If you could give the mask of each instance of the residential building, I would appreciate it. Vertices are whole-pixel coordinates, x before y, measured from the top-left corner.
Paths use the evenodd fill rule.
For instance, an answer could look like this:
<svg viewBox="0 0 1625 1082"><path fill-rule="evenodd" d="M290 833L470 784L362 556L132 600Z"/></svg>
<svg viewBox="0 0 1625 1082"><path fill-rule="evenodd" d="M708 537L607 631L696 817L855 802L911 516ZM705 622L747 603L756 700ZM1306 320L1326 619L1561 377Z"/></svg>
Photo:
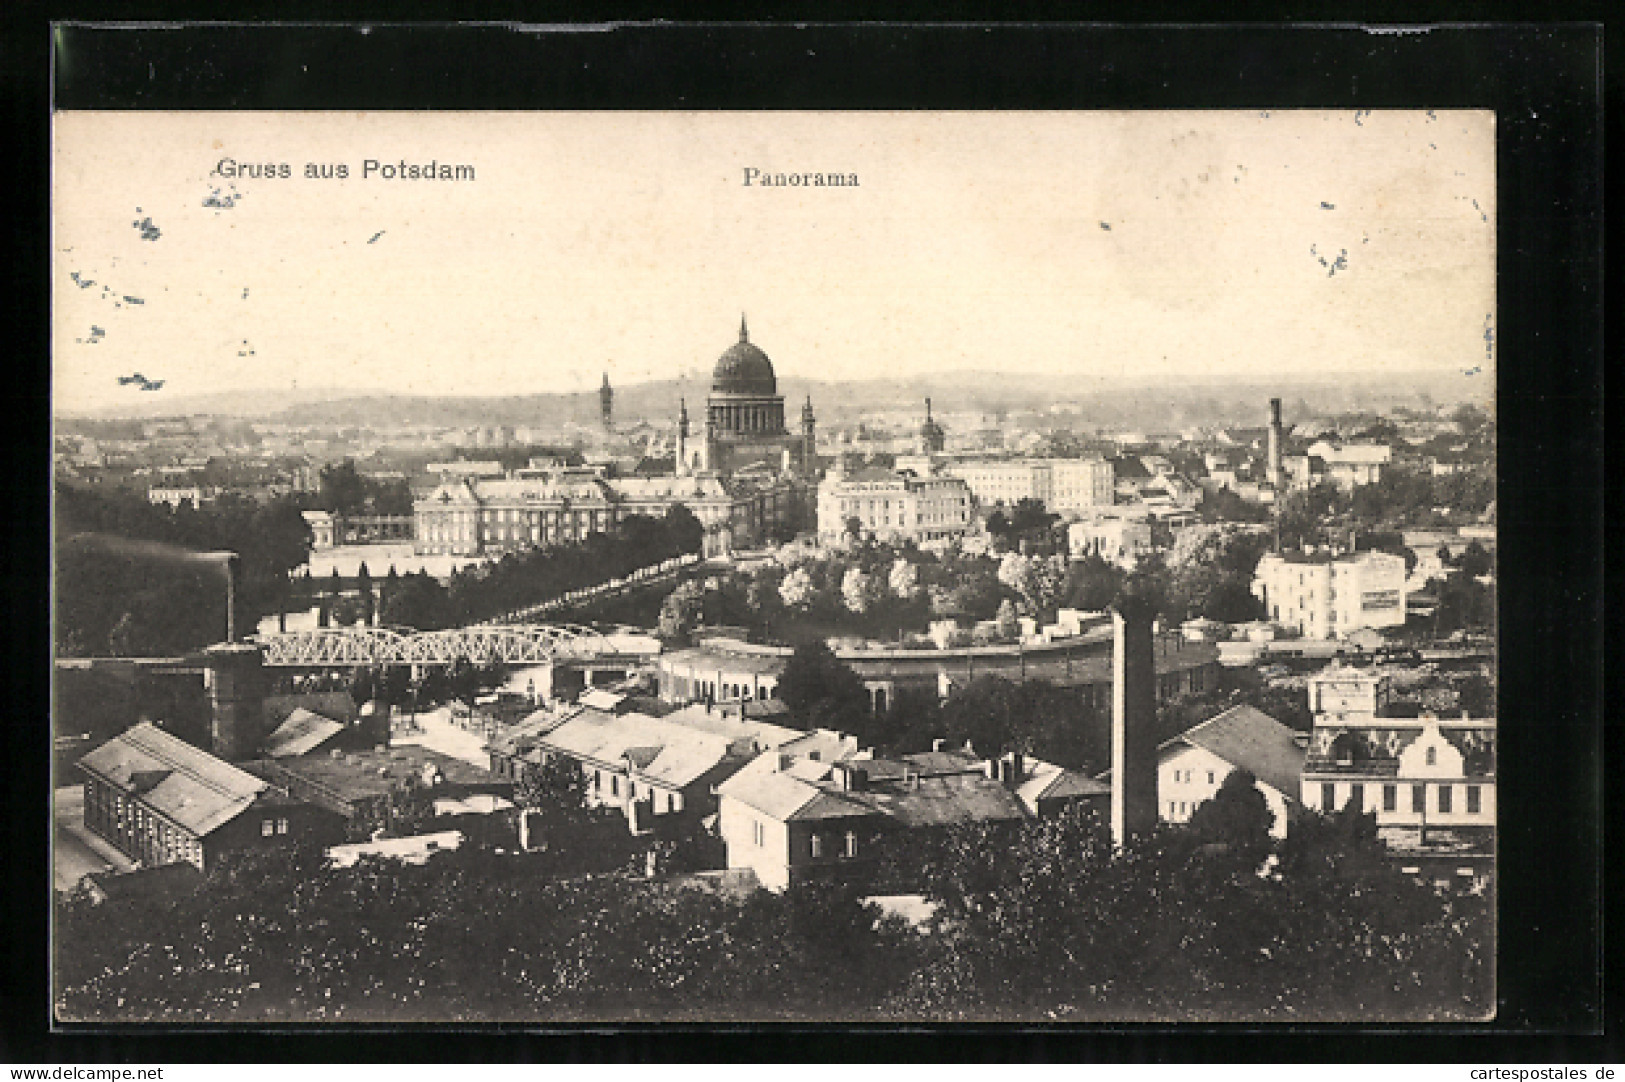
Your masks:
<svg viewBox="0 0 1625 1082"><path fill-rule="evenodd" d="M1253 593L1264 602L1270 620L1280 626L1293 629L1306 638L1326 639L1343 637L1355 630L1403 626L1405 621L1407 588L1405 561L1401 557L1384 552L1368 551L1350 554L1335 554L1328 552L1268 554L1261 558L1254 575Z"/></svg>
<svg viewBox="0 0 1625 1082"><path fill-rule="evenodd" d="M961 537L970 525L971 492L961 479L949 476L921 476L905 471L866 468L851 472L835 471L825 478L818 488L817 513L818 537L825 544L839 543L847 534L850 521L855 519L863 534L885 541L939 542Z"/></svg>
<svg viewBox="0 0 1625 1082"><path fill-rule="evenodd" d="M810 734L736 712L716 710L702 703L661 717L636 712L612 713L589 707L570 712L524 741L532 746L516 758L536 765L559 758L579 765L587 784L587 799L591 805L622 808L633 831L656 828L665 822L701 818L715 810L714 788L765 750L799 746L810 739ZM848 741L850 751L856 752L856 743Z"/></svg>
<svg viewBox="0 0 1625 1082"><path fill-rule="evenodd" d="M1335 664L1310 679L1310 695L1315 717L1301 776L1301 801L1306 807L1328 814L1352 806L1375 817L1379 833L1402 868L1447 883L1471 885L1482 883L1493 864L1496 817L1496 720L1492 718L1385 717L1386 683L1380 675Z"/></svg>
<svg viewBox="0 0 1625 1082"><path fill-rule="evenodd" d="M1300 778L1305 752L1293 730L1249 705L1235 706L1161 744L1158 750L1158 816L1163 822L1187 823L1198 806L1213 798L1233 770L1242 769L1252 774L1274 818L1270 833L1282 839L1299 809Z"/></svg>
<svg viewBox="0 0 1625 1082"><path fill-rule="evenodd" d="M1045 504L1048 510L1065 518L1086 514L1102 507L1111 507L1115 498L1115 481L1111 463L1099 458L1059 459L1046 460L1050 474L1050 495Z"/></svg>
<svg viewBox="0 0 1625 1082"><path fill-rule="evenodd" d="M1016 792L1026 776L1009 761L979 760L967 753L934 751L889 759L863 758L853 754L834 756L783 749L760 755L718 787L718 830L725 844L729 869L750 869L767 888L780 891L795 883L831 878L860 882L878 871L877 858L887 836L940 829L967 822L1018 822L1030 816Z"/></svg>
<svg viewBox="0 0 1625 1082"><path fill-rule="evenodd" d="M148 489L147 497L150 504L163 504L177 509L184 503L196 508L201 507L204 502L212 498L212 491L204 489L201 485L194 484L153 486Z"/></svg>
<svg viewBox="0 0 1625 1082"><path fill-rule="evenodd" d="M191 745L149 722L144 722L116 736L78 761L85 778L84 825L132 859L149 866L187 862L206 874L223 855L236 850L338 840L343 821L326 810L295 798L287 791Z"/></svg>
<svg viewBox="0 0 1625 1082"><path fill-rule="evenodd" d="M1306 449L1306 456L1311 459L1319 458L1324 464L1324 479L1344 489L1375 483L1381 479L1382 469L1391 461L1391 448L1385 444L1365 443L1337 443L1321 439Z"/></svg>
<svg viewBox="0 0 1625 1082"><path fill-rule="evenodd" d="M1000 460L965 460L951 463L944 467L944 474L962 480L980 507L1002 505L1012 507L1024 499L1036 500L1048 507L1052 494L1052 475L1046 460L1018 459Z"/></svg>

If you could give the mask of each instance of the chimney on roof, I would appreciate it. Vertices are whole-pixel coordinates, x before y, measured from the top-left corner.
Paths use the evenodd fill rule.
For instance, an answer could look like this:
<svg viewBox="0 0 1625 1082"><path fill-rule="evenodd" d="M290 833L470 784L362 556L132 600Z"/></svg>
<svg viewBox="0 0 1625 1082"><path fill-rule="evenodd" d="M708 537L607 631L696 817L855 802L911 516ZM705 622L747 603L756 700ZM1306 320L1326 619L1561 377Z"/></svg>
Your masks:
<svg viewBox="0 0 1625 1082"><path fill-rule="evenodd" d="M840 788L845 791L866 791L868 784L868 773L866 769L849 763L838 764L835 772Z"/></svg>
<svg viewBox="0 0 1625 1082"><path fill-rule="evenodd" d="M941 738L935 738L932 743L932 751L940 753L944 751L945 747L945 740Z"/></svg>
<svg viewBox="0 0 1625 1082"><path fill-rule="evenodd" d="M795 758L794 754L783 752L776 753L775 768L775 772L782 772L787 770L793 765Z"/></svg>

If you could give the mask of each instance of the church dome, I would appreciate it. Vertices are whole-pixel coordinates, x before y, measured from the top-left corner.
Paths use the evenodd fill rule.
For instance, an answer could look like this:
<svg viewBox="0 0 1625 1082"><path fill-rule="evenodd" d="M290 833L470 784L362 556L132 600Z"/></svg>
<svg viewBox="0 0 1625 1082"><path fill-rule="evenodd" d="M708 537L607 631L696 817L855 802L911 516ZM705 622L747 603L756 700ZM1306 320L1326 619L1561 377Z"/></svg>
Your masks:
<svg viewBox="0 0 1625 1082"><path fill-rule="evenodd" d="M746 325L742 317L739 341L722 354L714 366L712 393L770 397L776 395L776 378L771 361L763 351L749 342Z"/></svg>

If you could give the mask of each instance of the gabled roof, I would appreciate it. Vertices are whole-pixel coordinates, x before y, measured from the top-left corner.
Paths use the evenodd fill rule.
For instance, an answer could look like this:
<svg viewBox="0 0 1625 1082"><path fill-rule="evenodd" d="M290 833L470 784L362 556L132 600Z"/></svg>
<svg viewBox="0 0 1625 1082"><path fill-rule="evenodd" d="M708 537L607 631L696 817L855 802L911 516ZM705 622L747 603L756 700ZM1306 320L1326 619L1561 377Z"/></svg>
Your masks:
<svg viewBox="0 0 1625 1082"><path fill-rule="evenodd" d="M1299 791L1305 751L1296 744L1294 730L1249 705L1243 704L1231 708L1163 743L1159 750L1181 743L1201 748L1236 767L1243 768L1284 795L1293 798Z"/></svg>
<svg viewBox="0 0 1625 1082"><path fill-rule="evenodd" d="M1041 760L1029 759L1024 762L1026 779L1016 790L1017 796L1030 812L1036 813L1039 801L1105 795L1111 793L1110 785L1080 773Z"/></svg>
<svg viewBox="0 0 1625 1082"><path fill-rule="evenodd" d="M589 707L537 739L540 744L575 759L617 766L630 755L639 776L660 784L679 788L690 784L727 758L732 741L727 737L642 714L610 715Z"/></svg>
<svg viewBox="0 0 1625 1082"><path fill-rule="evenodd" d="M320 715L299 706L291 712L286 720L267 737L265 743L265 754L272 759L304 755L314 750L345 728L343 723Z"/></svg>
<svg viewBox="0 0 1625 1082"><path fill-rule="evenodd" d="M135 796L151 809L201 838L247 810L268 786L266 782L171 735L149 722L137 725L81 758L78 765L86 772Z"/></svg>

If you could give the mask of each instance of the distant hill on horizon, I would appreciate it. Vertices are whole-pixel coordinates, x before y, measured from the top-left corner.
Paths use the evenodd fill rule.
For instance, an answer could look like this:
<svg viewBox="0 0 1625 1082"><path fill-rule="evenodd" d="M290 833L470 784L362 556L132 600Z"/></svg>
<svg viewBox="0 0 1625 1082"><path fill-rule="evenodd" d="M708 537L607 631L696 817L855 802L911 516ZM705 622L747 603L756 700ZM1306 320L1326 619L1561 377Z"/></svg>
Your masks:
<svg viewBox="0 0 1625 1082"><path fill-rule="evenodd" d="M949 371L928 376L833 382L781 377L788 423L794 425L801 404L810 394L820 425L850 424L866 413L923 411L928 396L937 414L1076 411L1075 425L1158 431L1227 424L1264 425L1269 397L1281 397L1287 420L1310 415L1383 411L1398 406L1481 404L1492 397L1494 388L1452 369L1331 378L1284 374L1249 374L1242 379L1214 377L1167 381L1091 380L1042 374L1017 375L971 370ZM501 425L540 427L597 424L598 392L535 394L509 397L396 395L362 391L300 389L295 391L242 390L171 398L149 396L125 406L58 414L64 418L145 420L200 416L332 426L396 424L454 427ZM662 428L672 423L684 395L696 426L701 425L708 382L669 379L615 387L614 411L618 423L630 424L642 419Z"/></svg>

